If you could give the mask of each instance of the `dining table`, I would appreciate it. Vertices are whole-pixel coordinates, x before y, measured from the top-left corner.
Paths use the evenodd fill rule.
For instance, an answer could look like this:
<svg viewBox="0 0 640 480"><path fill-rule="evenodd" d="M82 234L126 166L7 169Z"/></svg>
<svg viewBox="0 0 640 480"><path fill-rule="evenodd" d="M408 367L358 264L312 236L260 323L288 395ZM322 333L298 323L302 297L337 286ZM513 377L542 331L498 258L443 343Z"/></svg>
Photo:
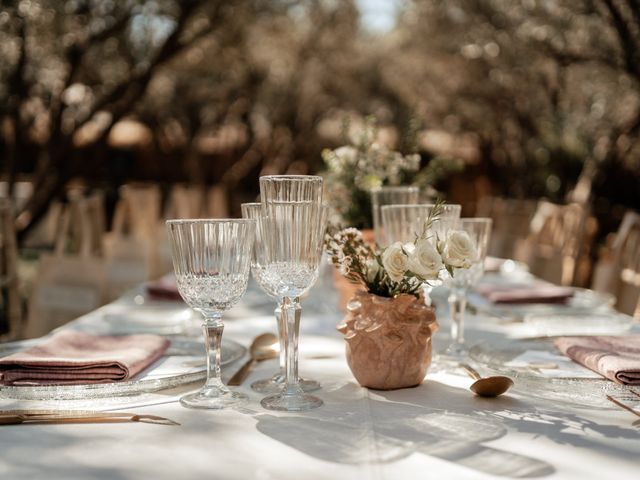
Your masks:
<svg viewBox="0 0 640 480"><path fill-rule="evenodd" d="M200 387L202 380L156 391L120 393L94 398L23 399L0 393L0 411L25 410L127 412L165 417L178 425L160 425L140 422L0 425L0 479L171 479L392 479L453 478L457 479L512 478L585 479L634 479L640 476L640 415L607 400L607 391L597 392L587 380L569 385L527 381L528 376L516 377L514 388L497 398L482 398L468 390L474 380L461 369L441 361L440 354L450 341L446 294L435 291L432 296L440 328L434 335L435 358L423 382L417 387L383 391L360 387L350 370L345 357L345 341L335 327L345 315L339 304L332 270L328 265L307 297L303 298L299 354L300 376L320 382L322 388L314 393L325 402L321 407L303 412L276 412L262 408L259 401L265 396L250 389L252 381L271 376L278 368L277 358L260 362L237 389L250 397L245 405L233 409L209 410L183 408L178 398ZM175 340L189 338L201 342L198 316L178 300L151 299L142 285L114 301L61 327L99 334L159 333ZM234 360L223 365L223 380L228 380L245 362L252 339L263 333L276 332L275 301L264 295L252 281L242 300L225 314L223 343L236 347ZM467 311L466 336L468 344L486 349L524 339L523 320L482 308L481 302ZM484 376L496 371L472 359L468 360ZM640 333L639 326L631 323L625 334ZM597 307L609 311L608 303Z"/></svg>

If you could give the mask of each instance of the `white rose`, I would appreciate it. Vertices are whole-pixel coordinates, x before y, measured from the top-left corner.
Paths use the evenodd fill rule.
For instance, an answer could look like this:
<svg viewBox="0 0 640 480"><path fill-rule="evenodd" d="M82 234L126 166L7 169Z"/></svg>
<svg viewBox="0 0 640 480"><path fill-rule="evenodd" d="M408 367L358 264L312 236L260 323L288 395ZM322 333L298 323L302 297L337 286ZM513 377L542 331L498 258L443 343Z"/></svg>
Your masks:
<svg viewBox="0 0 640 480"><path fill-rule="evenodd" d="M447 235L447 239L444 248L444 259L447 264L457 268L469 268L476 255L476 247L466 231L452 231Z"/></svg>
<svg viewBox="0 0 640 480"><path fill-rule="evenodd" d="M380 268L378 261L375 259L371 259L366 262L366 275L368 283L373 283L375 280Z"/></svg>
<svg viewBox="0 0 640 480"><path fill-rule="evenodd" d="M439 273L443 266L442 260L440 255L436 249L428 239L420 239L415 243L415 248L409 257L408 264L409 270L415 274L425 279L433 279L437 278Z"/></svg>
<svg viewBox="0 0 640 480"><path fill-rule="evenodd" d="M402 245L400 242L396 242L385 249L382 255L382 264L390 279L396 282L401 281L404 277L404 275L408 268L408 258L402 249Z"/></svg>

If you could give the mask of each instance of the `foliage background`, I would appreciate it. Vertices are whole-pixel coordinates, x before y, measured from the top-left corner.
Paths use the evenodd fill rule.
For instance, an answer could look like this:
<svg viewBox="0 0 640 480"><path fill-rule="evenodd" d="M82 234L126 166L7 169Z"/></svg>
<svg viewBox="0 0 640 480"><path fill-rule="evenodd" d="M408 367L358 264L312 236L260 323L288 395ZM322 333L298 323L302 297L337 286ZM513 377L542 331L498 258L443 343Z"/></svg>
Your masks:
<svg viewBox="0 0 640 480"><path fill-rule="evenodd" d="M465 162L465 171L436 177L436 187L471 210L477 197L489 194L525 198L572 199L589 203L600 221L602 233L614 229L625 208L640 209L640 0L408 0L370 1L338 0L20 0L0 3L0 166L10 189L23 175L34 181L34 194L18 214L18 228L22 236L73 178L115 192L120 184L134 180L150 180L167 184L178 181L225 185L234 205L255 195L258 174L318 172L322 167L321 150L339 146L341 125L346 116L355 124L371 114L379 118L381 141L406 153L411 149L404 134L418 124L417 146L424 166L434 158Z"/></svg>

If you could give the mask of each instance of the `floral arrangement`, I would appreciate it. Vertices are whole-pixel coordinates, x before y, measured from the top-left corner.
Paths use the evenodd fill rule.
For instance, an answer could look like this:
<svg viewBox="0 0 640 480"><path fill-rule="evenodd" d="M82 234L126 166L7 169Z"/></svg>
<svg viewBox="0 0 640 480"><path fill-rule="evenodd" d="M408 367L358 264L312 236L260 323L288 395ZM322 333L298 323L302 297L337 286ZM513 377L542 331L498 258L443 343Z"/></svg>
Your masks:
<svg viewBox="0 0 640 480"><path fill-rule="evenodd" d="M372 228L370 191L381 186L393 186L413 184L429 187L440 178L446 176L451 171L461 169L461 161L434 157L425 168L421 168L421 156L416 153L405 155L390 148L376 141L377 133L374 119L369 118L360 133L356 135L350 134L348 124L344 125L346 144L334 150L326 149L321 153L327 169L322 173L326 184L330 186L326 193L329 204L336 210L344 224L360 228ZM415 136L413 132L409 137Z"/></svg>
<svg viewBox="0 0 640 480"><path fill-rule="evenodd" d="M384 297L394 297L401 294L409 294L419 296L422 285L439 278L446 270L453 277L455 269L468 269L471 265L470 259L475 256L475 245L466 231L451 230L444 239L430 237L428 233L432 223L440 214L441 208L436 206L413 242L405 244L397 242L383 249L375 249L364 240L361 232L354 228L339 229L335 228L329 230L325 238L325 248L332 264L338 268L341 274L353 283L361 283L369 293Z"/></svg>

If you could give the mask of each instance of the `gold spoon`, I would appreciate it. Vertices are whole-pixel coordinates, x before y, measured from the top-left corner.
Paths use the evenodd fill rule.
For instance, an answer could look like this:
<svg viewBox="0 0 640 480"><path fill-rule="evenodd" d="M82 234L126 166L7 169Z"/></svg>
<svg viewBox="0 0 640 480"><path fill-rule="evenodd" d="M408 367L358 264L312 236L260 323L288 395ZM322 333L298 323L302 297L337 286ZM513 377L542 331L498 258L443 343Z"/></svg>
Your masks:
<svg viewBox="0 0 640 480"><path fill-rule="evenodd" d="M228 382L227 384L231 386L239 386L253 369L258 362L274 358L278 356L278 340L277 336L271 333L265 333L256 337L249 348L250 357L245 363Z"/></svg>
<svg viewBox="0 0 640 480"><path fill-rule="evenodd" d="M483 378L477 371L467 364L459 364L475 381L470 387L470 390L479 396L486 397L496 397L506 392L514 383L511 378L504 376L492 376Z"/></svg>

